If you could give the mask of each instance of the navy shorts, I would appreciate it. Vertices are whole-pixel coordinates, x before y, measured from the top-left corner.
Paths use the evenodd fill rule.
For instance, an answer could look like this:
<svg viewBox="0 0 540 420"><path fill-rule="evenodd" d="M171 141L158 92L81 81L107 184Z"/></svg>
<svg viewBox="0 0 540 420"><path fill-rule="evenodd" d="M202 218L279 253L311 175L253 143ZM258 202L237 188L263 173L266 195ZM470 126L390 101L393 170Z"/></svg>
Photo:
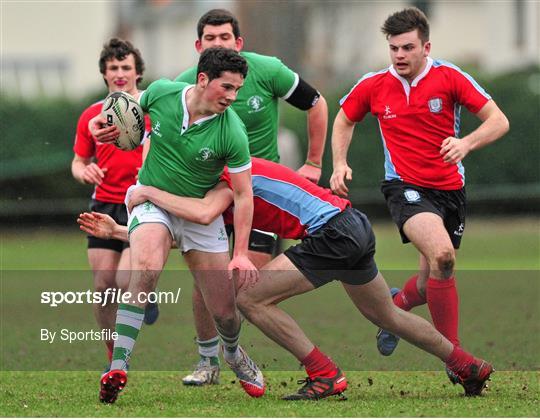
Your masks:
<svg viewBox="0 0 540 420"><path fill-rule="evenodd" d="M103 202L93 199L90 204L90 211L92 211L106 214L110 216L120 225L127 226L127 211L124 204L109 203ZM129 243L114 239L107 240L88 235L88 249L109 249L115 251L120 252L129 247Z"/></svg>
<svg viewBox="0 0 540 420"><path fill-rule="evenodd" d="M284 253L297 268L315 287L319 287L334 280L339 280L345 283L355 285L365 284L374 279L378 272L374 258L375 250L375 237L370 224L366 216L358 210L352 208L348 208L331 219L320 229L304 238L301 243L287 249Z"/></svg>
<svg viewBox="0 0 540 420"><path fill-rule="evenodd" d="M381 189L385 197L391 215L399 230L403 243L410 242L403 231L403 226L407 220L416 214L424 212L428 212L436 214L442 218L447 231L455 249L459 248L465 226L466 204L466 198L465 189L455 190L439 190L426 188L404 183L397 180L395 181L383 181Z"/></svg>

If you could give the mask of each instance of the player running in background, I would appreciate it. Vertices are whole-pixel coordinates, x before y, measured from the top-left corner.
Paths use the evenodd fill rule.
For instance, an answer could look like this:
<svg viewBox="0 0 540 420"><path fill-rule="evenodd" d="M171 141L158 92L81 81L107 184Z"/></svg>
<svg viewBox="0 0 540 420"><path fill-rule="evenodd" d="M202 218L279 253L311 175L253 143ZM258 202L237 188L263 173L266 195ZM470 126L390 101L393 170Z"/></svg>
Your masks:
<svg viewBox="0 0 540 420"><path fill-rule="evenodd" d="M132 151L123 151L111 144L100 143L90 133L88 127L89 120L101 112L103 101L99 101L86 109L79 118L73 151L74 155L71 168L73 176L80 183L95 185L90 206L91 210L108 214L121 225L127 225L127 213L124 203L125 194L128 187L135 182L138 171L142 164L142 146ZM139 51L129 42L113 37L104 46L99 59L99 68L109 92L124 91L134 96L138 95L138 86L144 72L144 61ZM126 290L129 279L129 243L108 239L102 239L88 235L88 260L93 271L94 287L97 292L104 292L108 287ZM115 320L117 305L110 303L104 306L98 304L94 305L94 315L100 328L114 331ZM145 323L150 324L155 322L158 316L157 304L151 304L145 313ZM113 341L106 341L109 361L112 357ZM146 123L149 131L150 124L148 117Z"/></svg>
<svg viewBox="0 0 540 420"><path fill-rule="evenodd" d="M275 57L266 56L250 52L241 52L244 41L241 36L238 20L231 12L221 9L213 9L204 14L199 20L197 30L196 50L201 53L208 48L217 47L231 48L237 50L246 59L250 70L242 88L232 106L244 123L247 130L251 155L279 163L279 157L277 141L279 121L278 108L280 97L296 108L306 111L309 144L305 163L297 172L313 182L318 182L321 175L321 167L327 130L328 114L326 101L321 94ZM185 385L201 385L217 383L219 376L219 342L217 333L198 290L194 287L193 296L193 307L200 359L193 373L182 379ZM274 234L258 230L251 230L249 245L249 257L258 268L270 261L276 249L277 242ZM176 80L191 83L196 81L196 68L192 67L179 75Z"/></svg>
<svg viewBox="0 0 540 420"><path fill-rule="evenodd" d="M238 304L244 315L270 338L292 353L304 366L308 375L304 385L297 393L284 397L289 400L318 399L343 392L347 387L346 378L332 360L318 349L306 336L294 320L276 305L280 302L293 296L313 290L335 279L339 279L353 302L360 312L377 325L397 333L413 344L437 356L460 375L466 395L479 395L492 370L491 365L473 356L447 340L428 322L393 305L388 288L374 261L375 239L367 217L352 207L349 201L341 198L303 178L293 171L281 165L257 158L252 158L252 181L254 196L254 212L253 227L276 232L283 238L302 239L301 243L290 248L260 270L260 281L240 288L237 297ZM221 183L201 200L178 197L151 187L137 189L127 197L129 206L150 201L165 208L172 214L201 223L209 223L232 203L232 193L229 173L225 172L223 178L227 184ZM79 221L82 230L98 235L113 235L117 238L127 240L127 228L115 225L111 219L96 213L80 215ZM230 221L232 214L227 210L224 218Z"/></svg>
<svg viewBox="0 0 540 420"><path fill-rule="evenodd" d="M238 269L240 281L258 276L257 271L246 255L253 208L250 170L251 163L245 127L235 113L228 108L235 99L248 71L247 62L234 50L213 47L201 54L198 65L196 86L162 79L152 83L140 98L141 109L150 115L152 122L152 145L139 175L140 184L159 188L174 194L192 197L202 197L216 185L225 165L229 167L234 191L236 240L232 260L229 259L227 237L221 216L205 227L171 215L159 206L148 202L137 206L131 210L128 222L131 248L131 274L128 291L134 296L153 291L164 266L173 240L179 246L209 309L223 343L225 359L240 380L242 387L250 396L261 396L266 388L260 371L238 344L241 322L235 303L235 290L232 271ZM119 305L116 327L119 336L115 343L111 370L102 376L100 398L102 402L113 403L127 380L127 363L141 327L145 302L136 301L126 305ZM97 118L90 122L91 128L101 141L112 141L120 133L116 127L98 128L105 122L103 118Z"/></svg>
<svg viewBox="0 0 540 420"><path fill-rule="evenodd" d="M435 327L455 345L459 345L458 330L458 296L454 275L456 256L465 227L465 208L464 169L461 161L471 152L492 143L508 131L509 121L488 94L467 74L454 65L444 61L435 60L430 57L429 25L426 16L417 8L407 8L388 17L381 30L387 37L392 65L388 69L364 75L341 101L341 108L334 122L332 141L334 171L330 181L332 191L345 196L348 191L345 181L352 180L352 171L347 162L347 153L355 126L369 111L378 119L385 152L385 179L381 188L393 219L398 227L403 243L412 242L420 252L419 272L405 283L402 290L392 289L394 304L407 311L427 303ZM459 139L460 108L462 104L482 121L479 128ZM378 331L377 346L382 355L390 355L397 345L398 337L385 331Z"/></svg>

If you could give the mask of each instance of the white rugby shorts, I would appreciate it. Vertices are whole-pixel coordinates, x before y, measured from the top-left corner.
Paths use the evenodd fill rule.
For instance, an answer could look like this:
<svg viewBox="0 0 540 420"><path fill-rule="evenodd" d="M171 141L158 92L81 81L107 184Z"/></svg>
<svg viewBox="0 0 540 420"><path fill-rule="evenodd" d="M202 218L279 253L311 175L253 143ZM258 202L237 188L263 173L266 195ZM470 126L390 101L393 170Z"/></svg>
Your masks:
<svg viewBox="0 0 540 420"><path fill-rule="evenodd" d="M166 226L181 252L185 253L191 250L195 250L212 253L228 252L229 248L228 241L223 219L221 215L208 225L203 225L195 223L173 215L161 208L148 201L133 208L132 212L129 214L128 229L129 234L140 225L146 223L160 223Z"/></svg>

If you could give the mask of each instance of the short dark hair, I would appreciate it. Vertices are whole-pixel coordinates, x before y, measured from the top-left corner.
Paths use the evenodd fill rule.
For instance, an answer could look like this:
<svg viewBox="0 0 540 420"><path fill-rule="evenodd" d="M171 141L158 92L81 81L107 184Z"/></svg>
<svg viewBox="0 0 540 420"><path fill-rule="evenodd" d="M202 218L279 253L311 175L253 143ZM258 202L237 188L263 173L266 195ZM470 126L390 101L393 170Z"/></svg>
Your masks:
<svg viewBox="0 0 540 420"><path fill-rule="evenodd" d="M428 19L422 11L414 7L407 8L393 14L388 17L381 28L381 31L388 37L398 35L416 30L418 30L419 37L423 43L429 41L429 32L430 32Z"/></svg>
<svg viewBox="0 0 540 420"><path fill-rule="evenodd" d="M202 39L205 25L217 26L229 23L232 26L234 38L240 38L240 32L239 23L237 19L230 11L223 9L212 9L203 15L199 20L197 25L197 29L198 39Z"/></svg>
<svg viewBox="0 0 540 420"><path fill-rule="evenodd" d="M137 84L141 82L145 67L144 61L139 50L133 46L131 42L114 37L110 39L107 43L104 44L100 56L99 63L99 67L101 74L105 75L106 69L106 62L115 58L118 60L124 60L129 54L133 54L135 63L135 68L138 75L140 75L137 80Z"/></svg>
<svg viewBox="0 0 540 420"><path fill-rule="evenodd" d="M203 72L208 76L210 81L220 77L223 72L227 71L241 74L245 80L248 70L247 62L236 50L217 47L215 48L209 48L202 52L199 59L197 70L197 75Z"/></svg>

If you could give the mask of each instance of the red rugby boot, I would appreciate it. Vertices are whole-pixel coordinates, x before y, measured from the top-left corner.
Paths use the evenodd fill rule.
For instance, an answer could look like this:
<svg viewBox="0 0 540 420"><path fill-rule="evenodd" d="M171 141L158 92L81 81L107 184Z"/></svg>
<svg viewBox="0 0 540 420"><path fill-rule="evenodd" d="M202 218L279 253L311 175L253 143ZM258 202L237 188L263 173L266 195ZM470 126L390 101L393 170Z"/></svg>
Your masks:
<svg viewBox="0 0 540 420"><path fill-rule="evenodd" d="M343 393L347 388L348 384L346 378L338 367L336 375L332 377L315 377L312 379L308 377L305 379L297 381L300 384L306 384L295 393L288 395L282 398L284 400L317 400L328 397L332 395L339 395L343 400L347 399Z"/></svg>

